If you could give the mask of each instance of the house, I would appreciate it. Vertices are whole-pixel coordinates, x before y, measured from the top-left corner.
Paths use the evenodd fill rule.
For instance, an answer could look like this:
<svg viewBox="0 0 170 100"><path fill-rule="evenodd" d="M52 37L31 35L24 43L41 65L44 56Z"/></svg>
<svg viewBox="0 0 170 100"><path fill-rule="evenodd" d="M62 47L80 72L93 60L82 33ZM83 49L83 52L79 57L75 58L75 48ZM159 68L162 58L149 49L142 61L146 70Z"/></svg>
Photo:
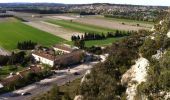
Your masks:
<svg viewBox="0 0 170 100"><path fill-rule="evenodd" d="M72 53L66 54L59 56L56 57L55 62L55 66L68 66L80 63L84 60L84 55L85 55L84 51L80 50L76 50L78 51L73 51Z"/></svg>
<svg viewBox="0 0 170 100"><path fill-rule="evenodd" d="M65 54L66 53L70 53L75 50L72 48L71 47L71 46L64 44L58 44L54 46L53 45L53 49L56 51L59 51Z"/></svg>
<svg viewBox="0 0 170 100"><path fill-rule="evenodd" d="M32 52L32 55L36 61L46 64L52 66L54 66L55 56L54 52L53 54L48 51L40 50L36 50Z"/></svg>
<svg viewBox="0 0 170 100"><path fill-rule="evenodd" d="M58 66L62 66L71 65L81 62L82 58L83 60L84 51L80 50L75 50L71 51L70 49L70 53L65 53L61 55L55 55L55 53L51 53L48 51L41 50L37 50L36 52L36 50L32 52L32 56L34 57L36 61L41 62L41 63L49 65L53 67Z"/></svg>

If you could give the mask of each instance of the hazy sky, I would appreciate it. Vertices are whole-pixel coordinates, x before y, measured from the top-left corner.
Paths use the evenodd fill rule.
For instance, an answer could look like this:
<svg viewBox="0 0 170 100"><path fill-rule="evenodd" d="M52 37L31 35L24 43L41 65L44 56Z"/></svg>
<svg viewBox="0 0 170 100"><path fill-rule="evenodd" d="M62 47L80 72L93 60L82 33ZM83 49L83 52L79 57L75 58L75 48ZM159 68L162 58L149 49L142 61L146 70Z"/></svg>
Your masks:
<svg viewBox="0 0 170 100"><path fill-rule="evenodd" d="M73 4L77 4L92 3L109 3L124 4L130 4L145 5L157 5L170 6L170 0L0 0L0 3L19 2L33 2L31 3L39 2L43 2L58 3Z"/></svg>

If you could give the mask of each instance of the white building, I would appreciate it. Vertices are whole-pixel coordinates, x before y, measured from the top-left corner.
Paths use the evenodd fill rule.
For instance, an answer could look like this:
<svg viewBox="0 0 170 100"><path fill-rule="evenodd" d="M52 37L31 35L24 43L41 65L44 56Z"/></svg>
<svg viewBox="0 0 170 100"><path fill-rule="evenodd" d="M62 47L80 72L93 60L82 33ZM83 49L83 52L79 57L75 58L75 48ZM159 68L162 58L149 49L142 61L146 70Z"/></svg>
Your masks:
<svg viewBox="0 0 170 100"><path fill-rule="evenodd" d="M44 64L51 65L49 66L54 66L55 56L48 54L44 52L36 51L38 52L33 52L32 55L36 61L40 62Z"/></svg>

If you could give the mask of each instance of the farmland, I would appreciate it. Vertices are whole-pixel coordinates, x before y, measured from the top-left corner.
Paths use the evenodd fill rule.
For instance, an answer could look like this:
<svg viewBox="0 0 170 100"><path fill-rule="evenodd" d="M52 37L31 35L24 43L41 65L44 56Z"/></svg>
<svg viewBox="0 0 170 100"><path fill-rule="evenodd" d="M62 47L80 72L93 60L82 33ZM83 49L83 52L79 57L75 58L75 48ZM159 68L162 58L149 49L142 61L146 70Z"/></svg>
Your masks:
<svg viewBox="0 0 170 100"><path fill-rule="evenodd" d="M89 32L102 33L113 32L116 30L113 29L102 27L96 25L92 25L80 23L72 21L64 20L48 20L47 22L61 26L68 29L77 31L82 32Z"/></svg>
<svg viewBox="0 0 170 100"><path fill-rule="evenodd" d="M0 36L1 34L0 41L0 46L8 50L11 50L16 49L17 42L22 41L28 40L32 40L32 41L36 42L45 46L48 46L53 45L62 41L62 42L65 41L64 39L60 38L48 33L37 29L24 24L21 22L13 18L9 18L8 20L0 22Z"/></svg>
<svg viewBox="0 0 170 100"><path fill-rule="evenodd" d="M101 27L107 29L118 30L122 30L127 31L132 30L136 31L142 29L150 29L153 25L153 23L144 21L140 21L124 19L112 18L106 18L103 16L98 15L92 16L81 16L75 15L66 14L62 15L52 16L48 17L49 18L55 20L60 20L60 21L55 22L55 24L60 24L61 26L61 20L63 20L68 21L66 22L70 22L71 19L74 23L78 24L76 23L83 25L93 26L97 26L101 28ZM64 24L64 27L65 25L65 24L67 24L62 21L62 25ZM136 25L139 24L139 26Z"/></svg>
<svg viewBox="0 0 170 100"><path fill-rule="evenodd" d="M93 25L97 25L101 27L104 27L114 29L123 30L127 31L132 30L136 31L142 29L150 29L152 26L152 24L143 22L143 21L128 20L124 19L110 18L105 18L101 16L87 16L74 20L77 22L87 24ZM136 25L139 24L139 26Z"/></svg>
<svg viewBox="0 0 170 100"><path fill-rule="evenodd" d="M97 46L106 46L110 45L114 42L121 40L123 38L107 38L109 39L101 40L96 40L86 41L86 44L84 44L88 47L96 45Z"/></svg>
<svg viewBox="0 0 170 100"><path fill-rule="evenodd" d="M60 37L69 41L71 40L71 36L74 34L75 35L81 35L81 33L79 32L70 30L57 25L52 24L47 22L41 21L32 21L30 22L25 22L25 24L26 24L33 27L41 30L52 34L58 36L56 37Z"/></svg>

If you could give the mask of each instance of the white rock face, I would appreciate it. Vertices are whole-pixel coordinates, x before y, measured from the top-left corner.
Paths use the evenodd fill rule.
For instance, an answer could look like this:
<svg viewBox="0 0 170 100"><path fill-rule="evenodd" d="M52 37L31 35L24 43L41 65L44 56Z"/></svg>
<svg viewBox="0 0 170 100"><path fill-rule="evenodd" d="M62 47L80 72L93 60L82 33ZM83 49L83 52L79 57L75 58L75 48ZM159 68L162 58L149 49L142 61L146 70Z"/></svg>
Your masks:
<svg viewBox="0 0 170 100"><path fill-rule="evenodd" d="M83 96L82 95L79 95L75 96L74 100L83 100Z"/></svg>
<svg viewBox="0 0 170 100"><path fill-rule="evenodd" d="M165 20L161 20L159 24L162 25L164 21Z"/></svg>
<svg viewBox="0 0 170 100"><path fill-rule="evenodd" d="M137 60L135 65L134 65L123 75L121 80L122 84L127 84L128 86L127 90L126 91L127 96L127 100L134 100L134 98L136 95L137 90L137 86L143 82L146 82L147 70L149 65L149 61L146 59L142 57Z"/></svg>
<svg viewBox="0 0 170 100"><path fill-rule="evenodd" d="M155 37L154 36L150 36L151 39L154 40L155 40Z"/></svg>
<svg viewBox="0 0 170 100"><path fill-rule="evenodd" d="M170 30L167 34L167 37L170 38Z"/></svg>
<svg viewBox="0 0 170 100"><path fill-rule="evenodd" d="M165 97L164 95L165 100L169 100L170 98L170 92L169 92L167 93L166 93Z"/></svg>
<svg viewBox="0 0 170 100"><path fill-rule="evenodd" d="M162 56L164 54L159 50L157 50L157 54L153 55L152 54L152 58L159 60Z"/></svg>
<svg viewBox="0 0 170 100"><path fill-rule="evenodd" d="M154 25L151 29L152 32L155 31Z"/></svg>

